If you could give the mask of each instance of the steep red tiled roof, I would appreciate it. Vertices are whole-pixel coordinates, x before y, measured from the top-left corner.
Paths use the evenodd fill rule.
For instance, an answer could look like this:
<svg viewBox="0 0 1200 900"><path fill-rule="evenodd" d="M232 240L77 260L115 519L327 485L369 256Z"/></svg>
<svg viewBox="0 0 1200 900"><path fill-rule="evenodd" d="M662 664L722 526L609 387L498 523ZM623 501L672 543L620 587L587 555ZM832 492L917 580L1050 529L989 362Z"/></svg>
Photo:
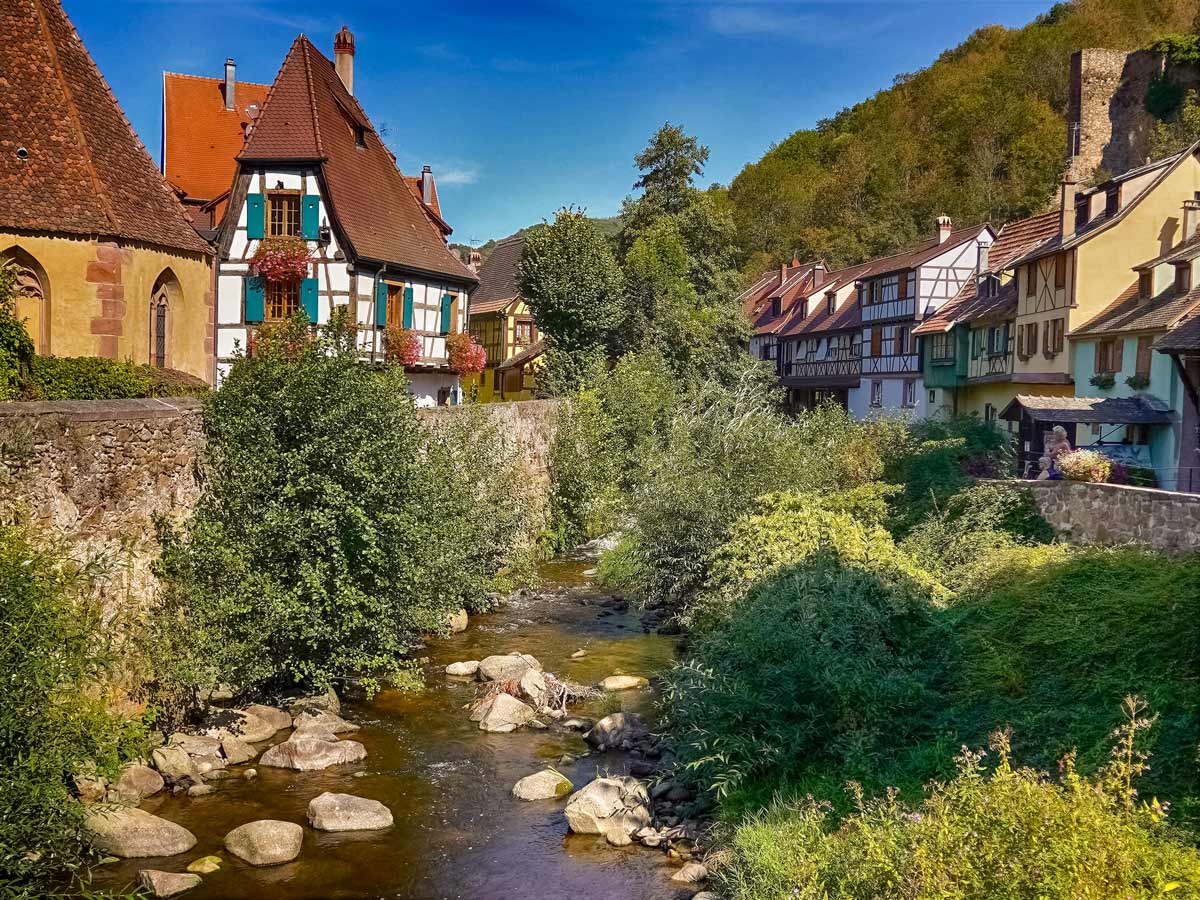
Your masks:
<svg viewBox="0 0 1200 900"><path fill-rule="evenodd" d="M243 146L246 126L253 121L247 109L254 106L262 108L269 89L267 85L236 81L234 108L226 110L223 79L166 72L163 77L163 127L164 173L170 183L190 198L206 201L213 200L230 189L237 167L236 158Z"/></svg>
<svg viewBox="0 0 1200 900"><path fill-rule="evenodd" d="M789 318L778 327L777 334L787 337L859 327L861 323L861 308L856 295L846 299L830 315L824 295L829 291L835 291L869 273L872 265L868 263L829 272L818 287L809 289L808 315L801 316L802 307L797 307Z"/></svg>
<svg viewBox="0 0 1200 900"><path fill-rule="evenodd" d="M1176 294L1173 285L1153 298L1141 299L1139 295L1139 285L1135 282L1128 287L1107 307L1094 317L1070 332L1072 337L1112 334L1169 329L1185 318L1195 313L1200 306L1200 287L1185 294Z"/></svg>
<svg viewBox="0 0 1200 900"><path fill-rule="evenodd" d="M209 248L190 225L178 201L139 140L58 0L5 0L0 5L0 159L0 227L129 239L191 252L209 252ZM28 153L24 160L17 155L21 147Z"/></svg>
<svg viewBox="0 0 1200 900"><path fill-rule="evenodd" d="M445 276L472 285L478 279L447 247L443 234L418 201L356 99L345 89L332 64L303 34L294 41L269 92L262 111L238 159L248 164L281 161L320 163L334 217L356 256L426 273ZM357 146L356 127L363 129L364 146Z"/></svg>
<svg viewBox="0 0 1200 900"><path fill-rule="evenodd" d="M422 180L420 175L415 176L403 176L403 177L414 197L423 204L423 199ZM441 215L440 203L435 180L432 187L431 209L439 218Z"/></svg>
<svg viewBox="0 0 1200 900"><path fill-rule="evenodd" d="M893 255L876 259L871 261L871 276L876 276L917 267L946 251L974 239L987 225L975 225L960 228L951 232L945 241L939 241L936 236L923 241L914 247Z"/></svg>
<svg viewBox="0 0 1200 900"><path fill-rule="evenodd" d="M787 267L785 271L765 274L754 286L757 290L752 289L744 294L743 308L756 335L772 333L792 312L792 305L804 292L812 282L815 263L810 262ZM780 315L774 315L774 299L779 299Z"/></svg>
<svg viewBox="0 0 1200 900"><path fill-rule="evenodd" d="M517 271L524 243L524 235L517 234L498 242L487 259L478 271L479 285L469 296L469 311L471 315L487 313L502 309L518 297Z"/></svg>

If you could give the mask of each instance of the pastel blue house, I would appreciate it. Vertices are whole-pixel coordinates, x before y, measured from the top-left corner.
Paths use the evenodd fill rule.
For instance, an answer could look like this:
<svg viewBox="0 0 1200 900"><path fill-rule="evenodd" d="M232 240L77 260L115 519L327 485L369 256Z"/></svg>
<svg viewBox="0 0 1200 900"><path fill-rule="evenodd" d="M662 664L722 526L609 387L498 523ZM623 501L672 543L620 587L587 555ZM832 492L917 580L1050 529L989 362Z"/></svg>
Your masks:
<svg viewBox="0 0 1200 900"><path fill-rule="evenodd" d="M1079 446L1091 446L1128 465L1153 469L1160 488L1175 489L1179 481L1180 451L1183 412L1188 402L1184 384L1171 357L1154 349L1154 340L1200 312L1200 287L1195 288L1200 242L1196 234L1194 210L1185 209L1185 221L1192 220L1192 227L1184 231L1189 237L1160 256L1134 268L1138 280L1119 295L1104 311L1069 334L1076 396L1091 398L1139 398L1152 408L1169 413L1170 424L1092 424L1077 431L1076 440Z"/></svg>

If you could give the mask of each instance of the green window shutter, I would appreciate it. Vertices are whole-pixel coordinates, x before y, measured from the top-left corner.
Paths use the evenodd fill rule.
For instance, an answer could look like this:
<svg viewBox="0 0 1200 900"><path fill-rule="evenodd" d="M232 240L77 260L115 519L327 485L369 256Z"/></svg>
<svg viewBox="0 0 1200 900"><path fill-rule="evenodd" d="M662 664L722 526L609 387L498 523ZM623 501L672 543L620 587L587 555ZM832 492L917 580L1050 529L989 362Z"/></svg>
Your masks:
<svg viewBox="0 0 1200 900"><path fill-rule="evenodd" d="M443 294L441 299L440 320L440 334L449 334L451 330L451 316L453 297L449 294Z"/></svg>
<svg viewBox="0 0 1200 900"><path fill-rule="evenodd" d="M384 281L380 280L376 282L375 303L375 324L377 328L385 328L387 324L387 314L388 286Z"/></svg>
<svg viewBox="0 0 1200 900"><path fill-rule="evenodd" d="M454 406L458 405L459 399L459 395L457 389L452 388L449 395L449 405Z"/></svg>
<svg viewBox="0 0 1200 900"><path fill-rule="evenodd" d="M307 240L317 240L319 236L319 195L304 195L302 205L302 236Z"/></svg>
<svg viewBox="0 0 1200 900"><path fill-rule="evenodd" d="M402 324L404 328L409 329L413 328L413 314L414 292L412 287L405 287L403 295L403 317Z"/></svg>
<svg viewBox="0 0 1200 900"><path fill-rule="evenodd" d="M250 276L245 279L245 322L250 323L260 323L264 320L265 300L264 282L260 277Z"/></svg>
<svg viewBox="0 0 1200 900"><path fill-rule="evenodd" d="M304 278L301 284L301 300L302 306L310 322L314 324L318 323L318 278Z"/></svg>
<svg viewBox="0 0 1200 900"><path fill-rule="evenodd" d="M247 238L252 239L260 239L264 238L265 218L264 195L257 193L247 195L246 203L247 213Z"/></svg>

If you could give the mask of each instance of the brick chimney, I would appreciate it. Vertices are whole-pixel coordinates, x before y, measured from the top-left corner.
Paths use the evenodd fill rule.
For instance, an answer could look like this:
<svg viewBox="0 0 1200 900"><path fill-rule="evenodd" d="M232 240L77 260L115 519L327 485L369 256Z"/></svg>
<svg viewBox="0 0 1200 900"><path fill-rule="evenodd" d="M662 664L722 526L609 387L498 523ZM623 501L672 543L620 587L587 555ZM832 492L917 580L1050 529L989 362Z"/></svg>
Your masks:
<svg viewBox="0 0 1200 900"><path fill-rule="evenodd" d="M434 177L429 164L422 167L421 178L421 189L422 201L425 206L432 208L433 203Z"/></svg>
<svg viewBox="0 0 1200 900"><path fill-rule="evenodd" d="M1079 179L1074 165L1068 167L1061 181L1060 212L1060 237L1064 242L1075 233L1075 204L1078 193Z"/></svg>
<svg viewBox="0 0 1200 900"><path fill-rule="evenodd" d="M1183 215L1182 222L1183 226L1182 241L1186 241L1196 236L1197 232L1197 225L1200 224L1200 200L1194 199L1190 199L1183 202Z"/></svg>
<svg viewBox="0 0 1200 900"><path fill-rule="evenodd" d="M824 284L826 272L825 264L821 261L817 261L813 266L812 287L814 290L821 287Z"/></svg>
<svg viewBox="0 0 1200 900"><path fill-rule="evenodd" d="M342 29L335 35L334 46L335 70L349 93L353 95L353 75L355 46L353 34L349 31L347 26L343 25Z"/></svg>
<svg viewBox="0 0 1200 900"><path fill-rule="evenodd" d="M233 58L227 58L225 62L223 92L225 109L230 110L235 109L236 105L236 65Z"/></svg>
<svg viewBox="0 0 1200 900"><path fill-rule="evenodd" d="M977 279L980 280L989 272L989 265L990 243L981 240L977 244Z"/></svg>
<svg viewBox="0 0 1200 900"><path fill-rule="evenodd" d="M782 262L780 266L780 287L786 281L787 277L787 272L788 266L786 262Z"/></svg>
<svg viewBox="0 0 1200 900"><path fill-rule="evenodd" d="M949 216L943 215L938 216L936 221L937 227L937 239L939 244L944 243L948 240L952 229L952 221Z"/></svg>

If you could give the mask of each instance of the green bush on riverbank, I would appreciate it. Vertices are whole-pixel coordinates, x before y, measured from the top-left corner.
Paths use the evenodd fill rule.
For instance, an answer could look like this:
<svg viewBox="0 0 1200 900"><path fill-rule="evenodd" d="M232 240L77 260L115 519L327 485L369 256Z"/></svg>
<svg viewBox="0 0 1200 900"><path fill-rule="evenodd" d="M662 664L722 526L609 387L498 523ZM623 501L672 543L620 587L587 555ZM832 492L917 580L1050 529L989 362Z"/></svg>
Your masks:
<svg viewBox="0 0 1200 900"><path fill-rule="evenodd" d="M259 331L255 356L239 359L206 407L205 427L210 459L202 497L184 533L166 533L161 569L169 589L158 618L160 691L169 708L193 694L194 687L228 681L244 689L301 682L322 686L351 676L384 677L397 674L406 653L423 634L443 629L454 610L479 608L502 574L519 563L530 510L510 451L503 449L495 431L468 415L428 435L419 422L400 367L371 368L360 363L345 322L338 318L316 338L301 319Z"/></svg>

